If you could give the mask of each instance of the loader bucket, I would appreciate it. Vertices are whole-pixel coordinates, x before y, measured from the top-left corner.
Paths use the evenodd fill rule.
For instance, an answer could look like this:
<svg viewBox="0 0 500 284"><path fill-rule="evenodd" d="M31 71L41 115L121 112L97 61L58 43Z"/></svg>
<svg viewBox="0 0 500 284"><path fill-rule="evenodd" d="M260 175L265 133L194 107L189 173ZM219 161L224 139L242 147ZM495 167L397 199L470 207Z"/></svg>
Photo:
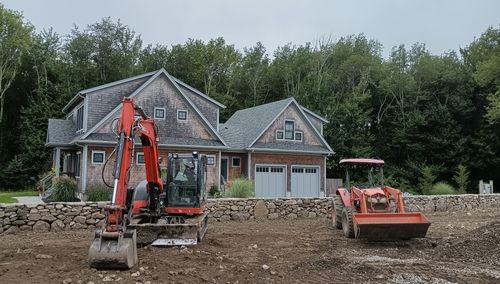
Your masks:
<svg viewBox="0 0 500 284"><path fill-rule="evenodd" d="M89 263L91 267L98 269L119 269L119 270L132 268L138 261L136 242L136 230L128 230L123 233L115 232L109 233L111 232L96 231L95 237L89 249Z"/></svg>
<svg viewBox="0 0 500 284"><path fill-rule="evenodd" d="M183 224L176 223L172 224L160 221L156 223L141 223L128 225L137 230L137 242L142 245L165 246L188 245L194 245L203 239L208 227L208 222L207 213L190 218Z"/></svg>
<svg viewBox="0 0 500 284"><path fill-rule="evenodd" d="M353 214L353 219L355 235L356 238L362 238L370 240L404 240L414 238L420 238L425 237L430 224L427 218L422 213L416 212L418 213L357 213Z"/></svg>

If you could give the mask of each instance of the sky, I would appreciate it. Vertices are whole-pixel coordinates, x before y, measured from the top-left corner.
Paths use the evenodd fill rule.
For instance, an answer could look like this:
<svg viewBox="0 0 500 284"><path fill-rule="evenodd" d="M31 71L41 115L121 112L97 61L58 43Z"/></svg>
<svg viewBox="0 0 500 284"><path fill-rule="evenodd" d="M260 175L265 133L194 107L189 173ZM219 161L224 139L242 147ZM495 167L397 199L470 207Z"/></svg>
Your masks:
<svg viewBox="0 0 500 284"><path fill-rule="evenodd" d="M490 26L499 27L500 21L500 1L490 0L414 0L363 0L328 1L318 0L248 0L244 1L232 0L180 0L176 1L164 0L82 0L78 1L60 0L0 0L6 8L21 11L26 19L39 30L52 28L61 35L68 35L74 25L83 28L108 16L115 20L119 19L140 35L144 44L159 44L168 45L185 43L189 38L200 39L205 41L222 36L228 44L233 44L239 49L252 46L257 42L262 42L270 55L279 47L289 43L300 45L309 42L313 43L323 38L338 39L343 36L362 33L371 39L377 40L384 45L383 56L387 57L392 47L401 44L409 46L417 42L422 43L434 54L438 55L453 50L465 47L478 37Z"/></svg>

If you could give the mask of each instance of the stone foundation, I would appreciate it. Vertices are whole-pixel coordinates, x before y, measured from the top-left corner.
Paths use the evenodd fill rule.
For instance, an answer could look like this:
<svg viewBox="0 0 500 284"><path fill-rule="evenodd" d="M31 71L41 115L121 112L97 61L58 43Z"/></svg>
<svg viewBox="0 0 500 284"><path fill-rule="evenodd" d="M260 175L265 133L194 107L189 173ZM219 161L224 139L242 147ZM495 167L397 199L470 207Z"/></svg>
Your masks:
<svg viewBox="0 0 500 284"><path fill-rule="evenodd" d="M103 209L106 203L57 203L33 205L15 204L0 204L0 233L9 234L21 231L34 231L38 232L83 229L94 229L102 224L104 218ZM322 218L329 217L333 198L294 198L264 199L252 198L250 199L209 199L207 203L207 210L211 221L229 221L277 219L315 218ZM500 194L491 194L489 195L456 195L434 196L416 196L404 197L406 210L410 212L418 211L426 213L431 212L461 211L465 210L498 208L500 204Z"/></svg>

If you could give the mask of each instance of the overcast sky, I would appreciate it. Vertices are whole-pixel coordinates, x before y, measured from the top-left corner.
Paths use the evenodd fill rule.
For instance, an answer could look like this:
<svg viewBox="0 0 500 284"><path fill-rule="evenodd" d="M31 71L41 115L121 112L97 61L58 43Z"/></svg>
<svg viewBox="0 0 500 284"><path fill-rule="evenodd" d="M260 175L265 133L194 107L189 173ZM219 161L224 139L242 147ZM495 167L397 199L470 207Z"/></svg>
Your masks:
<svg viewBox="0 0 500 284"><path fill-rule="evenodd" d="M392 47L399 44L411 45L416 42L424 43L432 53L437 54L464 47L480 35L490 26L498 27L500 23L500 1L474 0L422 0L418 1L392 0L369 1L353 0L338 1L288 0L277 1L267 0L220 0L208 1L180 0L176 1L88 0L73 1L65 0L0 0L7 8L22 11L25 17L39 30L53 27L58 34L67 35L74 25L84 27L110 15L115 20L119 19L138 33L145 44L156 43L171 45L185 42L189 38L207 40L222 36L228 44L233 44L239 49L253 45L258 41L262 42L270 54L279 46L289 43L300 45L327 36L337 38L351 34L363 33L368 37L380 41L384 46L384 57L388 54Z"/></svg>

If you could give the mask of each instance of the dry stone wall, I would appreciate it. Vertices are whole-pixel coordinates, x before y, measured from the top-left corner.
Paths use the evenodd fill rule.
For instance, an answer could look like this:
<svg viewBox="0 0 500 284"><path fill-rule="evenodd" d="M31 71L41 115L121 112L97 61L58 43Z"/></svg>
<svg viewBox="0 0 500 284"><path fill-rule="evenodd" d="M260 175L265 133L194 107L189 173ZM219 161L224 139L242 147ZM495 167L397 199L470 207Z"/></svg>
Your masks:
<svg viewBox="0 0 500 284"><path fill-rule="evenodd" d="M105 216L103 210L105 203L52 203L50 204L29 205L19 204L0 204L0 234L9 234L21 231L34 231L38 232L83 229L91 230L101 225ZM315 218L324 218L328 216L332 206L332 198L292 198L266 199L253 198L249 199L210 199L207 203L207 211L211 221L229 221L277 219ZM500 205L500 194L492 194L488 195L459 195L437 196L412 196L404 198L407 211L438 212L496 208Z"/></svg>

